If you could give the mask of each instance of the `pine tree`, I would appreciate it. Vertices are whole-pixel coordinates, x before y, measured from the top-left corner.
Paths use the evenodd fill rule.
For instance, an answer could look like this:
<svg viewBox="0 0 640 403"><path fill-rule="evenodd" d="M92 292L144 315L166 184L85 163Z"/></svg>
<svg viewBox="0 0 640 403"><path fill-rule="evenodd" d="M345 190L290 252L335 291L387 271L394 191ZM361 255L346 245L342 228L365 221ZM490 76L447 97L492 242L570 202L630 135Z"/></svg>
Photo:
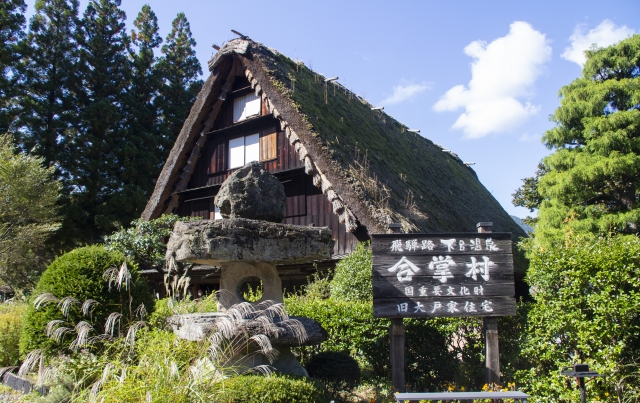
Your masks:
<svg viewBox="0 0 640 403"><path fill-rule="evenodd" d="M44 0L36 2L35 13L30 21L27 39L29 47L29 56L25 61L25 92L20 101L18 121L20 145L26 150L33 150L34 154L43 157L45 164L49 166L56 164L58 177L65 177L66 167L62 166L64 147L68 140L76 110L74 95L71 91L75 74L75 66L77 62L77 47L74 39L78 14L78 0Z"/></svg>
<svg viewBox="0 0 640 403"><path fill-rule="evenodd" d="M160 145L159 118L157 99L162 83L153 50L161 44L162 40L158 34L158 27L156 15L151 9L149 5L144 5L134 22L134 28L131 33L131 46L128 53L131 65L131 76L123 113L126 117L127 137L127 145L124 150L123 163L124 170L121 178L128 190L129 203L133 206L136 217L142 211L149 195L153 191L154 179L159 175L159 168L164 161L161 157Z"/></svg>
<svg viewBox="0 0 640 403"><path fill-rule="evenodd" d="M611 47L586 51L588 59L584 67L582 76L560 90L561 104L550 119L558 125L544 134L543 143L556 151L542 161L545 171L532 180L537 183L537 192L522 188L520 203L529 203L531 207L540 206L536 229L536 240L543 244L564 238L565 232L606 234L615 233L637 233L640 228L640 36L636 35Z"/></svg>
<svg viewBox="0 0 640 403"><path fill-rule="evenodd" d="M66 228L75 234L80 242L98 242L101 237L135 218L135 209L125 195L130 191L122 179L128 147L124 116L122 110L130 76L130 67L127 55L129 39L125 31L125 12L119 8L121 0L92 0L88 4L76 36L79 50L78 79L74 91L77 98L79 112L75 136L66 147L72 151L63 163L67 167L74 186L70 207L65 213L74 228Z"/></svg>
<svg viewBox="0 0 640 403"><path fill-rule="evenodd" d="M23 29L25 22L24 14L26 10L26 5L24 0L4 0L0 2L0 133L4 133L8 131L15 115L15 105L13 101L16 95L20 93L20 87L16 85L20 82L21 72L19 68L19 62L23 52L24 52L22 40L25 36Z"/></svg>
<svg viewBox="0 0 640 403"><path fill-rule="evenodd" d="M163 58L158 62L164 83L161 93L160 106L162 110L163 131L162 140L162 162L163 164L182 127L183 122L188 116L191 107L204 83L199 78L202 73L200 64L195 55L196 42L192 37L189 24L184 13L179 13L172 23L172 30L166 39L166 43L162 48Z"/></svg>

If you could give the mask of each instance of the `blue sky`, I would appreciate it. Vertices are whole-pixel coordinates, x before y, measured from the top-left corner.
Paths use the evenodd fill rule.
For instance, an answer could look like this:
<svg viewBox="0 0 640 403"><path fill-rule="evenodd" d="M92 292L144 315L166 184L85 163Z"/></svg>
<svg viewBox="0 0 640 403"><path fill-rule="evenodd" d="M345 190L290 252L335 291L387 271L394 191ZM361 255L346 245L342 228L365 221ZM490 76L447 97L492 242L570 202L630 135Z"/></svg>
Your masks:
<svg viewBox="0 0 640 403"><path fill-rule="evenodd" d="M179 11L185 12L198 45L197 54L206 76L206 62L213 55L212 43L220 45L236 36L229 31L234 29L305 64L325 76L339 76L339 82L376 105L385 106L385 112L412 128L421 129L421 135L457 153L463 161L471 162L481 181L509 213L522 217L529 214L528 210L511 206L511 194L520 186L522 178L533 175L541 158L550 153L540 142L540 136L554 125L548 119L559 104L558 90L580 75L583 49L593 43L605 46L640 30L640 1L515 1L301 1L121 0L130 24L145 2L157 13L162 37L170 31L171 21ZM30 15L35 0L27 0ZM88 0L81 0L83 11Z"/></svg>

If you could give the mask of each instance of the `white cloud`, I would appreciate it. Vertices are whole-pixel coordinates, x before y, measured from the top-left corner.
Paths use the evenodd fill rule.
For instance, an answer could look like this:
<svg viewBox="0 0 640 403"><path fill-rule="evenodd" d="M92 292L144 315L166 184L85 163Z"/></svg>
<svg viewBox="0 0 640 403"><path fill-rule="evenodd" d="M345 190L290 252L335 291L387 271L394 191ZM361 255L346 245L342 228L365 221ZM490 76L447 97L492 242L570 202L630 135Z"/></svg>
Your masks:
<svg viewBox="0 0 640 403"><path fill-rule="evenodd" d="M473 138L483 137L491 133L508 132L520 125L532 115L538 113L540 107L527 102L523 103L518 99L533 95L533 85L541 73L544 64L550 60L551 50L544 35L525 22L518 21L511 24L509 33L505 36L496 39L490 43L483 41L474 41L464 48L465 53L474 59L471 65L472 78L467 86L457 85L447 91L433 107L436 112L453 111L463 108L465 109L451 128L463 130L466 137Z"/></svg>
<svg viewBox="0 0 640 403"><path fill-rule="evenodd" d="M617 27L612 21L605 19L605 20L593 29L584 34L584 25L578 25L570 37L571 45L565 49L561 56L563 58L583 66L586 61L586 57L584 51L588 49L594 44L598 47L607 47L635 34L635 30L624 26Z"/></svg>
<svg viewBox="0 0 640 403"><path fill-rule="evenodd" d="M431 89L431 86L427 84L410 84L406 85L398 85L393 87L393 91L392 95L383 100L380 104L386 106L395 104L400 103L413 97L420 93L425 91Z"/></svg>

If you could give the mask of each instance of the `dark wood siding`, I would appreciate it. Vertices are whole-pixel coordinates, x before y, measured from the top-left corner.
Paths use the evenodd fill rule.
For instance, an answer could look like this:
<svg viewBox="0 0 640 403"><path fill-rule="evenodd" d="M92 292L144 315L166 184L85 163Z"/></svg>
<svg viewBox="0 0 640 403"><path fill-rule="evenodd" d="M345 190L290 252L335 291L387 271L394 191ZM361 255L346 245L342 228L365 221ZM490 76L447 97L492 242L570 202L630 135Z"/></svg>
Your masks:
<svg viewBox="0 0 640 403"><path fill-rule="evenodd" d="M284 131L276 131L276 158L262 163L266 171L276 175L283 183L287 197L287 205L284 223L290 224L331 228L335 240L334 255L342 255L350 253L358 242L355 236L347 232L345 226L339 223L339 217L332 212L332 206L320 189L313 185L312 178L303 172L304 164L300 159L294 147L290 145ZM253 127L246 133L232 127L232 97L229 97L216 121L215 130L226 129L210 135L197 162L186 191L182 193L178 213L183 216L200 217L207 219L213 218L213 199L221 184L234 171L228 169L228 144L229 138L273 129L273 121L266 121L265 126ZM240 89L238 93L247 91Z"/></svg>
<svg viewBox="0 0 640 403"><path fill-rule="evenodd" d="M293 213L296 205L300 206L301 202L294 195L299 192L292 192L287 195L287 215L283 222L288 224L301 225L310 225L318 227L329 227L333 233L333 238L336 242L333 255L342 255L350 253L355 247L358 241L354 235L346 231L346 226L340 223L338 215L333 213L331 204L321 190L313 185L311 177L303 173L298 177L289 182L285 183L285 193L289 189L295 188L300 190L300 183L304 183L305 191L305 199L306 215L289 215L290 212ZM286 186L290 183L297 184ZM295 206L290 206L291 202Z"/></svg>

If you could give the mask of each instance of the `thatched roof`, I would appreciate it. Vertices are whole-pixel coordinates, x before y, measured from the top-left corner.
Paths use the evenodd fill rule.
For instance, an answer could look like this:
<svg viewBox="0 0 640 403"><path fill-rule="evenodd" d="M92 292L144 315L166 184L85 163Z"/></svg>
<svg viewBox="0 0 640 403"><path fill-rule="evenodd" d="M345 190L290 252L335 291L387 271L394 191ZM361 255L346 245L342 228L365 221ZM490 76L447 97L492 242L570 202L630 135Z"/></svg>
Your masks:
<svg viewBox="0 0 640 403"><path fill-rule="evenodd" d="M325 82L325 78L304 65L247 38L231 40L208 62L211 74L198 97L170 154L142 217L150 220L172 210L179 204L177 192L185 189L203 145L236 74L245 74L254 89L280 123L290 142L295 145L307 173L313 176L314 182L332 202L336 213L351 232L364 229L370 233L387 233L390 222L401 222L403 232L424 232L475 231L477 222L490 221L494 223L494 231L511 232L518 237L526 235L479 181L474 171L463 163L456 155L418 134L409 132L407 127L382 111L372 109L372 105L338 83Z"/></svg>

